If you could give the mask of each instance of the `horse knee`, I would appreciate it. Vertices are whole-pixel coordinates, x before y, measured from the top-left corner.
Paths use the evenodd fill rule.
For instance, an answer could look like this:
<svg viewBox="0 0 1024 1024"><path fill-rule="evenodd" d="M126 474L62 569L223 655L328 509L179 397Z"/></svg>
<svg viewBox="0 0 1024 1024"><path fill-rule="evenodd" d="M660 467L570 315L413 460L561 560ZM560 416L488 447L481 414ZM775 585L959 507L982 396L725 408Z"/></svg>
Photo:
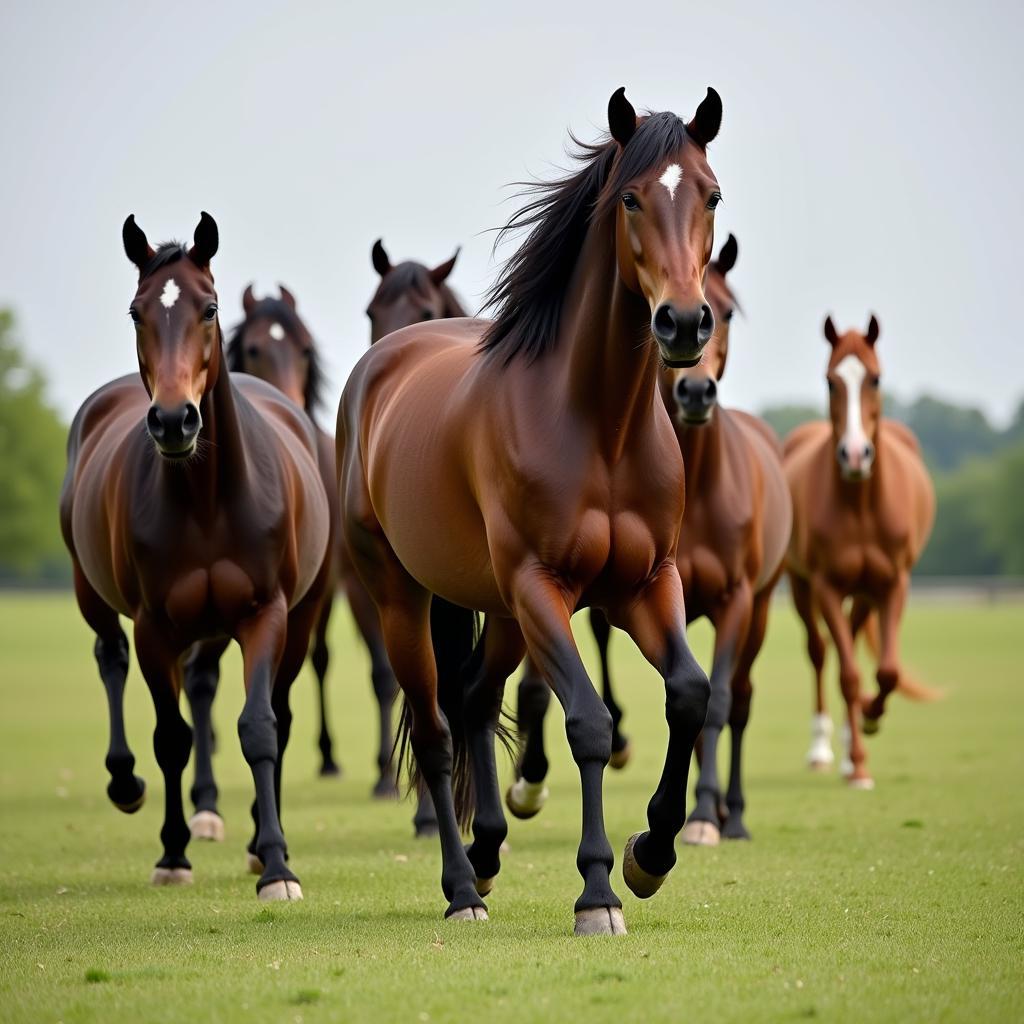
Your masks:
<svg viewBox="0 0 1024 1024"><path fill-rule="evenodd" d="M731 696L728 679L717 678L713 676L710 685L710 694L708 699L705 726L720 729L724 728L729 716L731 705Z"/></svg>
<svg viewBox="0 0 1024 1024"><path fill-rule="evenodd" d="M276 760L278 751L276 718L270 707L256 707L246 705L238 719L238 733L244 757L250 766L262 760Z"/></svg>
<svg viewBox="0 0 1024 1024"><path fill-rule="evenodd" d="M606 765L611 758L612 750L613 724L611 713L591 688L590 695L594 700L587 699L584 705L571 707L566 714L566 733L573 757L578 765L588 761L599 761Z"/></svg>
<svg viewBox="0 0 1024 1024"><path fill-rule="evenodd" d="M154 735L154 752L158 763L163 770L180 771L184 770L190 754L193 734L191 728L179 714L174 716L158 717Z"/></svg>
<svg viewBox="0 0 1024 1024"><path fill-rule="evenodd" d="M847 703L851 703L857 699L860 689L860 677L859 672L854 668L841 670L840 675L840 685L844 698Z"/></svg>
<svg viewBox="0 0 1024 1024"><path fill-rule="evenodd" d="M894 691L898 685L899 675L898 667L892 666L879 666L876 675L879 690L881 694L888 694Z"/></svg>
<svg viewBox="0 0 1024 1024"><path fill-rule="evenodd" d="M454 755L451 732L443 719L440 727L429 729L417 728L415 722L410 735L411 746L420 772L428 783L452 772Z"/></svg>
<svg viewBox="0 0 1024 1024"><path fill-rule="evenodd" d="M326 644L318 640L314 645L310 655L310 660L317 677L322 681L326 675L329 663L329 651Z"/></svg>
<svg viewBox="0 0 1024 1024"><path fill-rule="evenodd" d="M127 637L120 629L115 637L106 639L97 636L94 646L94 653L101 675L111 672L116 672L126 677L129 666L129 653Z"/></svg>
<svg viewBox="0 0 1024 1024"><path fill-rule="evenodd" d="M666 716L670 725L677 724L701 728L707 719L712 698L712 688L708 677L696 662L692 659L685 669L666 681ZM728 693L726 689L726 701L728 701Z"/></svg>

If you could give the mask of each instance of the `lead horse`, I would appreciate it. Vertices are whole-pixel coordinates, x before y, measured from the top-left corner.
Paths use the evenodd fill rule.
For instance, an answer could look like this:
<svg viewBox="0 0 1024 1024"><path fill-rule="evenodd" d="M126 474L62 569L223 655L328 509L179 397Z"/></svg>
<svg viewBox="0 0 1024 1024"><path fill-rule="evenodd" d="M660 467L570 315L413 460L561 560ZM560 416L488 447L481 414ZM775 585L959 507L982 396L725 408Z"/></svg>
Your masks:
<svg viewBox="0 0 1024 1024"><path fill-rule="evenodd" d="M818 627L818 615L824 618L838 655L840 685L847 711L842 773L853 788L870 789L874 783L868 770L861 733L877 731L889 694L900 686L899 627L909 588L910 571L926 544L935 516L935 495L915 437L905 425L881 417L880 363L875 347L881 328L873 315L864 334L854 329L840 335L829 316L823 330L831 349L827 370L830 420L807 423L790 433L785 442L785 469L793 500L794 524L786 564L795 607L806 628L808 653L815 672L816 701L809 761L822 765L831 764L831 721L825 709L822 674L826 648ZM880 637L876 696L862 704L854 643L857 633L877 611ZM848 597L853 599L849 621L842 606Z"/></svg>
<svg viewBox="0 0 1024 1024"><path fill-rule="evenodd" d="M482 920L506 831L493 745L505 681L527 651L565 709L567 738L580 773L584 824L576 863L585 885L575 905L576 934L623 934L626 924L609 876L614 858L604 828L602 782L611 751L611 717L589 680L569 626L575 608L594 605L628 633L664 678L669 739L663 774L648 808L648 829L628 841L622 870L627 884L639 896L653 896L676 861L675 840L685 821L686 780L693 747L706 717L710 686L687 643L684 601L674 554L683 510L683 465L658 386L660 366L693 365L715 327L702 285L713 243L714 211L722 195L705 153L721 124L721 100L711 88L689 124L668 111L639 118L620 88L608 103L610 139L583 147L579 171L538 188L536 195L507 226L531 230L494 285L497 318L442 320L405 328L375 344L358 362L342 394L337 433L344 534L354 562L380 610L385 642L405 698L411 749L438 811L446 917ZM464 849L458 824L472 817L473 842ZM482 636L474 628L474 610L488 615Z"/></svg>
<svg viewBox="0 0 1024 1024"><path fill-rule="evenodd" d="M716 845L722 835L733 840L750 838L744 821L745 799L742 781L742 748L752 700L751 670L763 644L772 592L781 572L791 527L791 506L777 438L763 420L719 405L718 390L728 359L731 322L738 304L727 277L738 257L738 244L731 234L708 271L705 290L715 317L716 329L698 367L664 370L661 379L662 396L673 420L684 465L686 502L676 560L685 593L687 621L707 616L715 629L709 714L704 728L696 806L682 832L683 841L693 845ZM549 698L526 678L520 685L520 729L526 733L518 778L505 795L508 807L517 817L533 817L546 799L547 760L543 752L543 712ZM601 612L592 610L591 618L602 667L602 692L617 731L621 715L612 688L608 656L610 629ZM732 733L728 792L723 794L717 766L717 741L727 723ZM620 736L618 750L628 753L629 745Z"/></svg>
<svg viewBox="0 0 1024 1024"><path fill-rule="evenodd" d="M128 664L128 643L117 616L132 620L136 653L156 710L154 750L166 783L162 851L151 880L156 884L179 884L193 881L186 850L190 835L183 813L181 782L193 735L178 709L184 659L195 643L236 639L242 648L246 700L237 725L243 753L251 768L256 791L256 834L253 850L263 867L256 889L261 900L301 899L299 881L287 864L287 851L279 817L279 758L289 728L288 689L303 661L328 570L328 504L317 466L315 440L307 416L279 391L252 377L231 378L225 366L211 263L220 238L213 218L203 212L190 249L172 242L153 249L132 216L123 224L123 247L140 275L130 310L140 371L107 384L86 400L73 421L68 442L68 467L61 498L61 525L73 562L75 591L81 613L96 634L95 654L110 709L109 797L124 812L137 811L146 793L125 736L122 703Z"/></svg>

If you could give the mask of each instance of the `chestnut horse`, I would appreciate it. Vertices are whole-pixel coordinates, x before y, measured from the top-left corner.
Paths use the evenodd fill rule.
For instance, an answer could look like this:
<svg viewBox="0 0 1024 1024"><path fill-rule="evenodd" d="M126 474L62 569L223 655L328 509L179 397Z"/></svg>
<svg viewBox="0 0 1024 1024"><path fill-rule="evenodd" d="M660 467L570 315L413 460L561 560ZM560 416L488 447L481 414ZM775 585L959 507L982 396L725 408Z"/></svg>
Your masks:
<svg viewBox="0 0 1024 1024"><path fill-rule="evenodd" d="M711 89L688 125L669 111L638 118L620 88L609 101L610 139L584 148L577 173L537 188L539 194L513 217L507 229L531 229L490 293L499 310L495 321L460 319L427 322L398 331L371 347L355 367L343 393L337 428L343 528L351 555L380 610L385 642L405 699L412 751L437 809L443 864L441 880L449 918L482 919L506 830L493 746L505 681L527 651L565 708L567 738L580 771L584 827L576 861L585 886L575 906L577 934L624 934L621 903L611 887L612 852L604 828L602 782L611 751L611 718L586 673L569 624L575 608L595 605L629 634L664 678L669 739L663 775L648 808L649 830L628 840L622 873L637 895L652 896L675 863L675 840L685 821L685 790L690 757L707 712L710 684L687 645L683 596L674 557L683 502L683 461L658 389L659 366L695 364L715 325L701 286L713 243L714 210L721 197L704 150L721 125L721 100ZM458 824L472 817L473 842L464 849ZM484 632L477 637L472 609L488 614Z"/></svg>
<svg viewBox="0 0 1024 1024"><path fill-rule="evenodd" d="M881 417L880 366L875 346L879 335L878 320L872 315L866 333L851 330L840 336L828 317L823 328L831 349L827 372L830 422L816 421L800 426L785 439L785 468L793 501L794 527L787 557L787 570L796 608L806 628L808 651L816 676L816 711L812 724L811 766L831 764L831 721L825 710L822 677L825 648L816 620L821 613L838 653L840 685L847 709L843 773L852 787L872 788L860 731L876 732L888 696L900 683L899 626L909 587L910 571L923 550L935 518L934 490L913 434L905 425ZM859 671L854 650L855 635L874 610L879 614L880 636L877 676L878 694L861 708ZM843 611L844 600L854 598L849 622Z"/></svg>
<svg viewBox="0 0 1024 1024"><path fill-rule="evenodd" d="M231 637L242 647L246 700L237 724L243 753L251 768L256 790L256 837L251 851L264 866L256 888L261 899L299 899L302 890L289 866L279 812L280 757L289 729L288 689L303 662L328 571L329 506L316 462L316 443L308 418L279 391L251 377L232 378L224 365L217 299L209 264L219 245L216 223L203 212L191 250L172 242L153 249L131 216L122 227L125 251L140 273L131 307L140 372L108 383L86 400L73 421L68 444L68 467L61 498L61 525L73 562L76 597L84 618L97 635L95 653L110 709L109 797L122 811L134 812L144 799L144 783L133 774L134 758L125 739L122 704L129 647L118 614L132 619L136 653L156 709L154 750L165 781L164 850L152 877L154 884L188 883L193 877L185 849L191 835L183 814L181 782L193 735L178 709L184 658L194 644Z"/></svg>
<svg viewBox="0 0 1024 1024"><path fill-rule="evenodd" d="M685 471L686 502L676 559L686 598L687 621L707 616L715 629L709 712L704 728L696 806L681 834L685 843L716 846L720 838L749 839L743 819L742 741L749 718L752 690L750 671L763 643L772 591L780 575L791 528L791 508L777 437L761 419L718 405L718 389L728 358L730 327L737 301L726 279L738 256L737 242L731 234L707 274L705 291L715 317L716 329L698 367L664 370L661 380L663 398L673 420ZM526 679L521 686L520 726L527 732L519 778L505 796L510 810L522 818L537 813L546 797L542 723L535 710L546 704L546 695L530 691ZM621 714L613 696L608 666L609 625L599 612L591 612L601 662L605 700L616 726ZM716 757L719 735L728 722L732 736L729 786L723 804ZM623 737L619 750L629 750Z"/></svg>

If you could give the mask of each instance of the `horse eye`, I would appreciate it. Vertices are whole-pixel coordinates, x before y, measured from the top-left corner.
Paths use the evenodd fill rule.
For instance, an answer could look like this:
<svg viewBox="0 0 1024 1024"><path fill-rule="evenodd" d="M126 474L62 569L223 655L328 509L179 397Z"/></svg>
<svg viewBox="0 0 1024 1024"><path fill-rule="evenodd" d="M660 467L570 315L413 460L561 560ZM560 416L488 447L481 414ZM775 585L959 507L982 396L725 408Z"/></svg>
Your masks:
<svg viewBox="0 0 1024 1024"><path fill-rule="evenodd" d="M880 376L875 375L870 378L871 385L874 389L878 389L880 385Z"/></svg>
<svg viewBox="0 0 1024 1024"><path fill-rule="evenodd" d="M218 308L216 304L211 304L205 311L202 318L206 321L212 321L217 317Z"/></svg>
<svg viewBox="0 0 1024 1024"><path fill-rule="evenodd" d="M708 201L707 206L708 210L715 210L722 201L722 197L720 193L714 192Z"/></svg>
<svg viewBox="0 0 1024 1024"><path fill-rule="evenodd" d="M725 322L730 322L733 318L734 314L734 310L730 309L725 313L724 318Z"/></svg>
<svg viewBox="0 0 1024 1024"><path fill-rule="evenodd" d="M129 315L135 325L141 325L142 321L139 312L133 307L131 307L128 312Z"/></svg>
<svg viewBox="0 0 1024 1024"><path fill-rule="evenodd" d="M304 349L301 353L302 358L308 361L311 357L311 349Z"/></svg>
<svg viewBox="0 0 1024 1024"><path fill-rule="evenodd" d="M639 203L636 197L633 193L628 192L621 195L621 200L624 207L629 211L635 211L639 209Z"/></svg>
<svg viewBox="0 0 1024 1024"><path fill-rule="evenodd" d="M830 379L827 381L828 391L831 393L835 393L836 387L835 382Z"/></svg>
<svg viewBox="0 0 1024 1024"><path fill-rule="evenodd" d="M260 355L260 351L258 347L254 345L251 345L246 348L246 353L249 358L256 359Z"/></svg>
<svg viewBox="0 0 1024 1024"><path fill-rule="evenodd" d="M422 310L421 321L426 321L433 320L434 316L432 311L427 309Z"/></svg>
<svg viewBox="0 0 1024 1024"><path fill-rule="evenodd" d="M374 313L370 310L366 310L366 315L370 322L373 323L375 319Z"/></svg>

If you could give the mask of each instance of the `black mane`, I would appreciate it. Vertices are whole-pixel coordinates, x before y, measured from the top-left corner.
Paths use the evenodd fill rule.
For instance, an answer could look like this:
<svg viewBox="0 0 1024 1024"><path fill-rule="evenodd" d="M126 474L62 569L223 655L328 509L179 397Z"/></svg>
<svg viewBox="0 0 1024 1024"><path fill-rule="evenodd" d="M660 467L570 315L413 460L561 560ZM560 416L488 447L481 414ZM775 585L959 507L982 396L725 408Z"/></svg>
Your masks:
<svg viewBox="0 0 1024 1024"><path fill-rule="evenodd" d="M177 262L188 255L188 251L183 243L171 240L159 244L153 256L146 264L140 274L140 282L144 280L163 267L173 263Z"/></svg>
<svg viewBox="0 0 1024 1024"><path fill-rule="evenodd" d="M383 277L374 298L378 298L385 302L392 302L405 292L410 290L425 297L433 288L440 292L445 302L444 317L464 317L468 314L454 293L445 282L436 286L431 279L429 269L422 264L412 261L406 261L395 266Z"/></svg>
<svg viewBox="0 0 1024 1024"><path fill-rule="evenodd" d="M326 381L324 369L315 342L304 324L290 305L283 300L268 297L258 301L249 315L231 331L225 351L228 369L235 372L245 372L244 361L243 339L247 325L260 318L271 319L278 322L290 333L305 333L311 340L306 386L304 396L305 410L314 423L316 412L323 402L323 392Z"/></svg>
<svg viewBox="0 0 1024 1024"><path fill-rule="evenodd" d="M534 197L514 215L499 232L496 245L511 233L528 228L530 233L504 267L484 302L498 308L496 317L480 341L481 351L502 353L506 365L520 354L531 362L551 348L557 336L562 303L590 223L602 223L614 209L620 192L630 181L662 166L689 139L684 122L672 112L659 112L644 118L616 162L619 145L608 137L590 145L570 136L578 151L573 155L582 165L576 172L550 182L528 183L521 195Z"/></svg>

